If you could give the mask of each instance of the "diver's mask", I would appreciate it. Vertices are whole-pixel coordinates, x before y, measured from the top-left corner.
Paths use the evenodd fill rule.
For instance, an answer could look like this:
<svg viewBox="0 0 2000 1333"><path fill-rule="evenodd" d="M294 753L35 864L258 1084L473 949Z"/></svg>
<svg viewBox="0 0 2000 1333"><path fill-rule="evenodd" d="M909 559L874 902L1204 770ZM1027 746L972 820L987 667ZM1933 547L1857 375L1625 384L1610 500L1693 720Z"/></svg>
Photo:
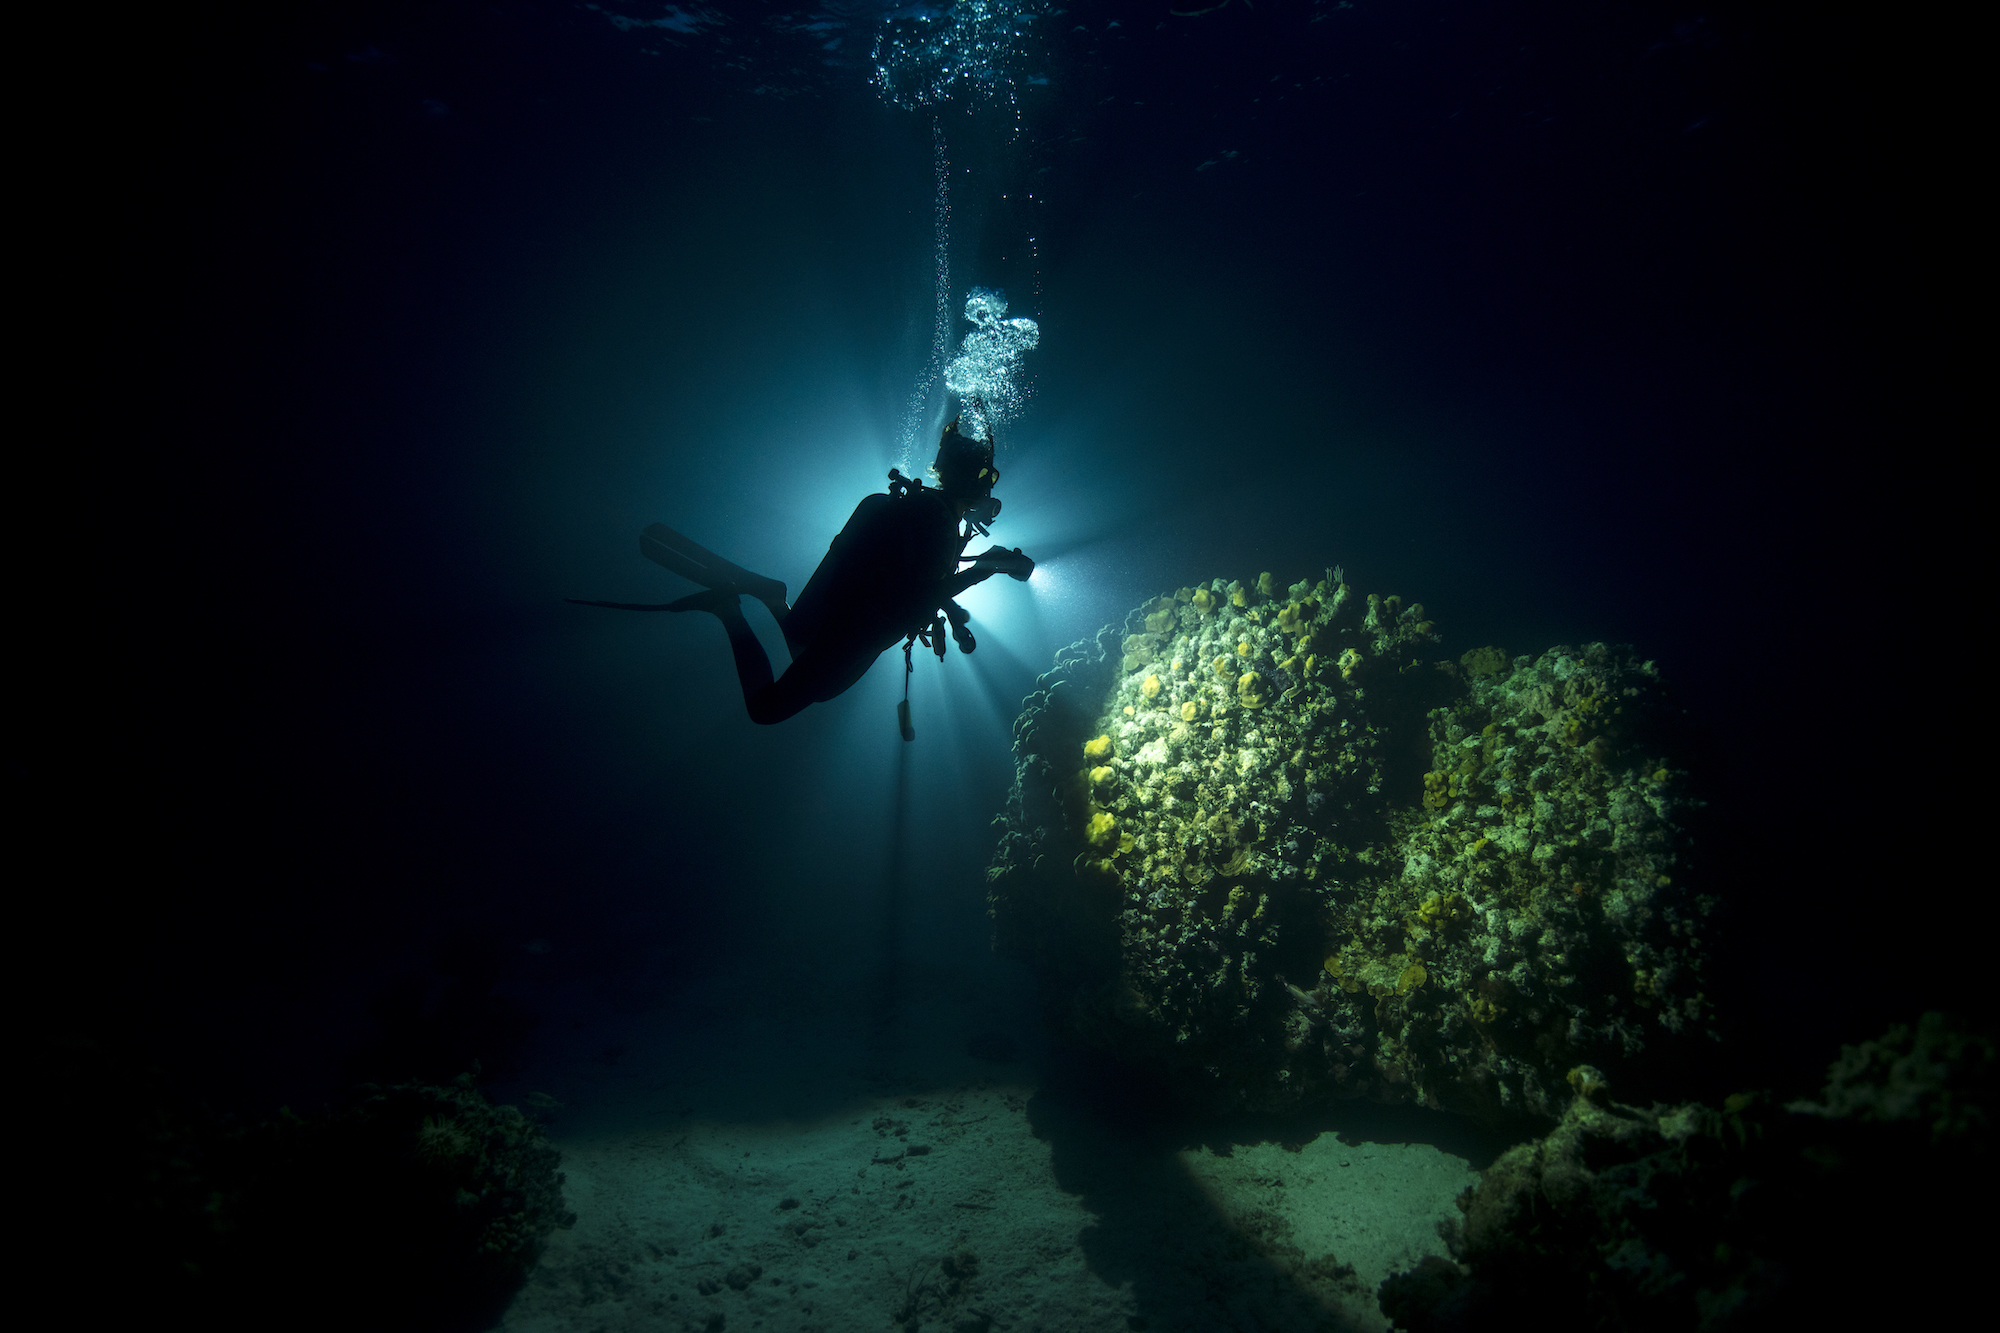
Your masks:
<svg viewBox="0 0 2000 1333"><path fill-rule="evenodd" d="M971 531L981 536L989 535L989 527L997 519L1003 503L996 497L988 495L970 501L964 515L966 521Z"/></svg>

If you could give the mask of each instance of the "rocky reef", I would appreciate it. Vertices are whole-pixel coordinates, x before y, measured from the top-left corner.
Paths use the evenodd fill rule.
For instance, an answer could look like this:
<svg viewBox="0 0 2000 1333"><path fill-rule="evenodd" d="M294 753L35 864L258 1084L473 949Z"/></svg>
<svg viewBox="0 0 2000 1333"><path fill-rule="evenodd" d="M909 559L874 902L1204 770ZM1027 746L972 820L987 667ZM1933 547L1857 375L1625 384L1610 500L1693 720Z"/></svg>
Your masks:
<svg viewBox="0 0 2000 1333"><path fill-rule="evenodd" d="M1705 927L1713 909L1692 854L1690 777L1677 760L1679 718L1652 663L1599 643L1519 657L1488 647L1444 663L1424 659L1439 637L1421 605L1354 591L1337 568L1315 581L1214 582L1153 599L1095 638L1060 652L1015 722L1016 777L988 885L996 946L1035 965L1052 1019L1073 1038L1173 1072L1182 1087L1228 1106L1277 1111L1340 1097L1409 1101L1495 1119L1560 1117L1571 1100L1568 1071L1589 1062L1634 1087L1713 1038L1703 982Z"/></svg>
<svg viewBox="0 0 2000 1333"><path fill-rule="evenodd" d="M1731 1094L1718 1109L1696 1103L1642 1107L1615 1102L1599 1070L1574 1070L1572 1103L1551 1133L1503 1153L1459 1202L1465 1223L1451 1239L1457 1263L1436 1256L1382 1284L1379 1305L1397 1327L1419 1333L1540 1325L1625 1330L1852 1327L1951 1321L1975 1301L1987 1242L1975 1210L1991 1194L1995 1045L1991 1034L1933 1012L1841 1053L1819 1098L1782 1104L1766 1090Z"/></svg>

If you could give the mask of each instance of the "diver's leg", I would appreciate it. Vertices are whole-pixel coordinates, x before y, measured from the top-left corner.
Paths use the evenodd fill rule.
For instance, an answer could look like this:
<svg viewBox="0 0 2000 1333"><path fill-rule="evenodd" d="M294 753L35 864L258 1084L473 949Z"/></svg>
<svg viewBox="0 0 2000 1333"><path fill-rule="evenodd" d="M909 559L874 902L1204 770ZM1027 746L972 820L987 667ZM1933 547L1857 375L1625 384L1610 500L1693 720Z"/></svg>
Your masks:
<svg viewBox="0 0 2000 1333"><path fill-rule="evenodd" d="M747 712L754 724L769 725L784 721L818 700L812 689L814 673L797 671L797 664L775 683L767 654L741 610L737 589L712 589L681 599L670 608L676 610L706 610L718 617L727 633Z"/></svg>
<svg viewBox="0 0 2000 1333"><path fill-rule="evenodd" d="M641 552L647 558L706 587L715 588L730 585L764 603L782 625L787 609L785 584L755 573L724 559L663 524L654 523L643 529L641 536Z"/></svg>
<svg viewBox="0 0 2000 1333"><path fill-rule="evenodd" d="M823 643L799 657L771 687L753 696L746 691L746 704L753 722L767 724L783 721L814 703L830 701L846 691L862 677L880 654L880 649L867 643L836 641L830 644Z"/></svg>
<svg viewBox="0 0 2000 1333"><path fill-rule="evenodd" d="M830 701L857 682L880 654L880 647L863 642L837 639L795 659L783 676L774 682L768 657L741 610L737 589L712 589L683 598L663 609L675 611L706 610L718 617L727 632L748 715L754 724L769 725L787 720L815 702Z"/></svg>
<svg viewBox="0 0 2000 1333"><path fill-rule="evenodd" d="M710 611L722 624L727 634L746 707L754 721L764 721L759 716L759 701L772 691L773 675L768 657L741 611L738 591L732 588L711 590L682 599L676 606Z"/></svg>
<svg viewBox="0 0 2000 1333"><path fill-rule="evenodd" d="M851 642L829 645L830 651L808 654L809 668L802 686L810 691L814 702L825 702L837 697L856 684L880 655L881 648ZM787 678L794 673L788 670Z"/></svg>

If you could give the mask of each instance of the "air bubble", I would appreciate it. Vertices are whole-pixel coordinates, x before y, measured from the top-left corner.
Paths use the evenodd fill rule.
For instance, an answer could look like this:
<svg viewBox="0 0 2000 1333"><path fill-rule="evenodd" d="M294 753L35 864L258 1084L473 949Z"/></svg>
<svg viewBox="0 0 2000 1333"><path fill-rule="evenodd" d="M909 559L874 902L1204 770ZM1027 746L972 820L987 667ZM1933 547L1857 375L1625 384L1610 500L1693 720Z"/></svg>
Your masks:
<svg viewBox="0 0 2000 1333"><path fill-rule="evenodd" d="M1026 393L1020 382L1021 356L1039 344L1038 322L1024 317L1007 318L1008 303L1004 292L975 286L968 294L963 316L976 327L962 339L960 352L945 369L946 388L965 403L960 420L961 433L975 439L990 439L994 427L1016 416L1024 404Z"/></svg>
<svg viewBox="0 0 2000 1333"><path fill-rule="evenodd" d="M1034 22L1049 13L1049 0L959 0L944 9L919 4L889 15L877 35L872 54L876 66L871 80L885 99L907 111L938 105L956 96L966 101L1015 100L1016 74Z"/></svg>

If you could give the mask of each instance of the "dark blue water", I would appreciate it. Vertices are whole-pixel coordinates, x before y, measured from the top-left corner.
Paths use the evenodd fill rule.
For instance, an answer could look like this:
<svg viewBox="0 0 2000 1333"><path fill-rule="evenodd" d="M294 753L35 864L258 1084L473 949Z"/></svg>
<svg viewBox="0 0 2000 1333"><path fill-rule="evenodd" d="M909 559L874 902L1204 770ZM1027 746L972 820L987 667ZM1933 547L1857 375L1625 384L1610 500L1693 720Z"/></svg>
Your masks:
<svg viewBox="0 0 2000 1333"><path fill-rule="evenodd" d="M1610 639L1655 657L1704 730L1732 1045L1724 1069L1810 1079L1841 1041L1970 994L1971 980L1934 960L1937 923L1876 906L1942 877L1910 831L1928 804L1918 719L1881 716L1882 661L1922 633L1933 558L1904 509L1915 480L1887 439L1911 401L1925 257L1876 206L1899 178L1879 113L1842 94L1847 38L1765 9L1657 4L1237 4L1185 19L1161 1L1074 4L1035 23L1001 92L905 110L870 85L875 9L722 5L651 28L657 6L314 4L269 28L223 32L159 109L180 136L134 317L157 347L158 555L178 594L143 617L152 671L129 687L130 747L105 800L148 851L152 888L116 918L61 919L85 979L59 1003L161 1057L202 1098L249 1113L335 1095L354 1077L447 1076L471 1060L515 1088L570 1060L697 1028L718 1001L845 1019L859 1049L891 1049L903 1008L947 987L965 1026L1035 1037L1023 980L986 950L982 871L1011 773L1010 720L1050 655L1154 593L1215 576L1293 580L1340 563L1358 586L1423 601L1457 653ZM772 729L749 725L714 621L583 610L562 597L662 602L691 588L637 556L637 530L659 520L798 590L857 499L883 484L932 345L936 131L949 157L951 309L983 283L1041 324L1023 413L1000 431L1001 539L1044 561L1028 587L997 579L971 596L979 653L916 663L914 745L895 734L901 663L886 655L850 694Z"/></svg>

